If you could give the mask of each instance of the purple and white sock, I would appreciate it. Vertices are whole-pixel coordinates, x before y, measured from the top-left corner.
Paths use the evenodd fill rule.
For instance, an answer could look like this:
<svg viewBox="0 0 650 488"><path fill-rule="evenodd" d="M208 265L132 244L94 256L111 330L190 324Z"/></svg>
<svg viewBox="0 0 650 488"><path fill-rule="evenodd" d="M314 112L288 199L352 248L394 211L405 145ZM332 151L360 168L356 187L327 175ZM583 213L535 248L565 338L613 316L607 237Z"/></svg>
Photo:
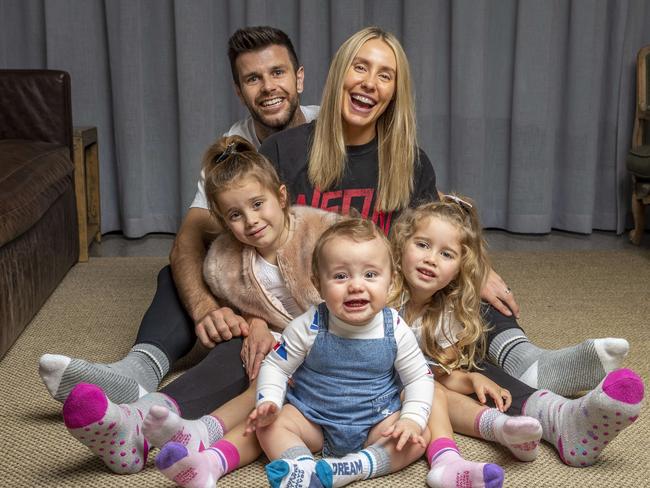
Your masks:
<svg viewBox="0 0 650 488"><path fill-rule="evenodd" d="M541 423L543 430L543 438L555 446L563 462L570 466L581 467L589 466L595 463L603 449L623 430L634 422L638 417L644 395L644 386L640 376L628 369L619 369L608 374L598 386L583 397L573 400L569 400L546 390L540 390L531 395L524 406L525 414L537 418Z"/></svg>
<svg viewBox="0 0 650 488"><path fill-rule="evenodd" d="M146 463L149 447L141 429L144 417L152 405L163 405L177 413L177 406L169 397L160 393L151 393L144 396L135 403L118 405L111 402L101 388L95 385L81 383L72 389L63 406L63 414L64 422L69 433L97 455L111 471L121 474L129 474L141 471Z"/></svg>
<svg viewBox="0 0 650 488"><path fill-rule="evenodd" d="M477 488L502 488L505 473L502 468L495 464L480 463L468 461L461 457L457 446L452 439L444 438L438 438L429 444L426 454L430 467L426 480L427 484L430 488L462 488L466 487Z"/></svg>
<svg viewBox="0 0 650 488"><path fill-rule="evenodd" d="M201 452L189 452L187 448L178 442L170 442L164 445L155 460L156 466L167 478L184 488L213 488L218 480L225 474L234 470L239 466L240 458L237 448L227 440L220 440Z"/></svg>

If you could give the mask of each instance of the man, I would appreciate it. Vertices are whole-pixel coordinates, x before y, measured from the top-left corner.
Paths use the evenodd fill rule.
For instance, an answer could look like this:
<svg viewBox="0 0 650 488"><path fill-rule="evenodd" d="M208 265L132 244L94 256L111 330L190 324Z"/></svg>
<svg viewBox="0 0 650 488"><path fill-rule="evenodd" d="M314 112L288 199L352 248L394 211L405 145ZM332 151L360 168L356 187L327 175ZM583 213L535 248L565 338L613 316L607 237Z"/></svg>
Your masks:
<svg viewBox="0 0 650 488"><path fill-rule="evenodd" d="M173 363L188 353L198 337L202 344L223 356L224 364L234 361L241 365L240 354L243 334L267 344L270 339L265 324L252 320L250 325L230 308L220 306L202 279L202 267L207 248L220 228L207 209L202 174L195 198L180 227L170 255L170 264L159 272L156 294L140 325L135 345L123 360L109 365L91 363L58 355L44 355L40 362L40 375L55 400L64 401L72 388L80 382L94 383L102 387L111 400L118 403L134 402L147 391L155 391ZM229 39L228 52L236 94L249 111L249 117L235 123L225 135L240 135L258 147L264 139L275 132L313 120L318 114L318 106L299 106L299 95L303 92L304 73L290 39L283 31L270 27L260 26L237 30ZM225 370L220 372L212 370L210 380L215 389L221 389L228 400L247 385L247 377ZM190 403L196 398L197 391L174 391L173 398L186 397Z"/></svg>

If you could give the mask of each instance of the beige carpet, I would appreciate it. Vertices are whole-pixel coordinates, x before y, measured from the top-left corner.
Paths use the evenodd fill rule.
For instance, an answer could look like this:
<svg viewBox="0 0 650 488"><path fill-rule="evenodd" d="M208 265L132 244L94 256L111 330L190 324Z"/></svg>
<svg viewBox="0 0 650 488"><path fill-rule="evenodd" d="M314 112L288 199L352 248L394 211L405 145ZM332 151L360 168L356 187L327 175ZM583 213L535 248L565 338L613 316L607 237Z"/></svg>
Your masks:
<svg viewBox="0 0 650 488"><path fill-rule="evenodd" d="M76 486L110 487L171 486L152 466L152 455L144 472L129 476L113 475L84 447L67 434L61 419L61 406L49 397L37 374L37 359L45 352L60 353L103 361L112 361L122 356L130 348L140 318L152 295L157 271L166 261L160 258L97 258L74 267L0 364L0 487ZM646 379L650 376L650 252L641 248L624 251L561 253L506 253L494 256L495 266L513 288L522 307L522 325L540 345L556 347L594 337L615 335L628 338L633 348L626 364ZM607 449L596 466L584 469L568 468L561 463L553 450L545 444L537 461L527 464L515 462L503 449L484 442L459 436L459 445L468 459L500 463L506 469L506 487L631 487L650 486L649 409L646 405L639 421L620 435ZM420 461L403 472L382 479L356 484L364 487L425 486L426 462ZM265 486L262 464L258 463L227 476L219 483L220 487Z"/></svg>

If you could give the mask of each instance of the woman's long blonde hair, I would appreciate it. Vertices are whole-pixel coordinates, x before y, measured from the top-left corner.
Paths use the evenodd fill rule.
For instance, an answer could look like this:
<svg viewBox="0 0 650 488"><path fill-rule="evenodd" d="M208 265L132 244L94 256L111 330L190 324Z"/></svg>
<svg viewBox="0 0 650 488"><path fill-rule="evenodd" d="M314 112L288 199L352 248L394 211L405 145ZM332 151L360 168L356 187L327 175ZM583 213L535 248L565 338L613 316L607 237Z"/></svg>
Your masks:
<svg viewBox="0 0 650 488"><path fill-rule="evenodd" d="M476 207L468 198L451 195L446 195L441 202L433 202L405 210L393 226L391 236L391 243L399 272L391 297L392 306L402 306L408 299L408 285L401 274L402 254L408 241L415 233L418 227L431 218L438 218L453 225L459 232L461 252L459 274L443 289L435 293L426 305L422 318L422 348L424 353L440 364L452 370L461 367L470 369L477 367L477 361L485 355L485 336L486 326L481 316L480 305L480 292L489 271L490 267ZM442 313L450 311L464 328L453 347L455 352L453 359L443 354L435 339L435 331ZM417 317L405 317L406 321L410 322Z"/></svg>
<svg viewBox="0 0 650 488"><path fill-rule="evenodd" d="M408 207L413 189L414 168L418 154L416 135L416 122L409 64L403 48L395 36L377 27L367 27L353 35L340 46L332 61L324 88L319 116L317 120L308 163L308 177L314 187L326 190L339 183L345 171L346 155L342 118L342 91L345 77L356 55L364 43L373 39L381 39L391 48L395 56L397 69L395 93L387 108L377 121L378 153L378 186L377 211L392 211Z"/></svg>

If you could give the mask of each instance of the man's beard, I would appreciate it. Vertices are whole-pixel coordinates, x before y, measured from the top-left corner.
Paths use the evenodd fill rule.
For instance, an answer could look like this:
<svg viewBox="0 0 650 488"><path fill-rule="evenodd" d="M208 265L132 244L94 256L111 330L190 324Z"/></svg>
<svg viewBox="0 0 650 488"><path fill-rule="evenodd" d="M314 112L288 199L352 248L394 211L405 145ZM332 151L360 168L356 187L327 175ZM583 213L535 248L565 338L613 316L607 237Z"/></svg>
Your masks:
<svg viewBox="0 0 650 488"><path fill-rule="evenodd" d="M285 99L289 102L289 106L281 118L274 117L270 120L267 119L257 111L257 106L252 107L248 106L249 112L254 120L269 129L276 132L285 129L292 121L296 111L299 107L299 100L297 96Z"/></svg>

